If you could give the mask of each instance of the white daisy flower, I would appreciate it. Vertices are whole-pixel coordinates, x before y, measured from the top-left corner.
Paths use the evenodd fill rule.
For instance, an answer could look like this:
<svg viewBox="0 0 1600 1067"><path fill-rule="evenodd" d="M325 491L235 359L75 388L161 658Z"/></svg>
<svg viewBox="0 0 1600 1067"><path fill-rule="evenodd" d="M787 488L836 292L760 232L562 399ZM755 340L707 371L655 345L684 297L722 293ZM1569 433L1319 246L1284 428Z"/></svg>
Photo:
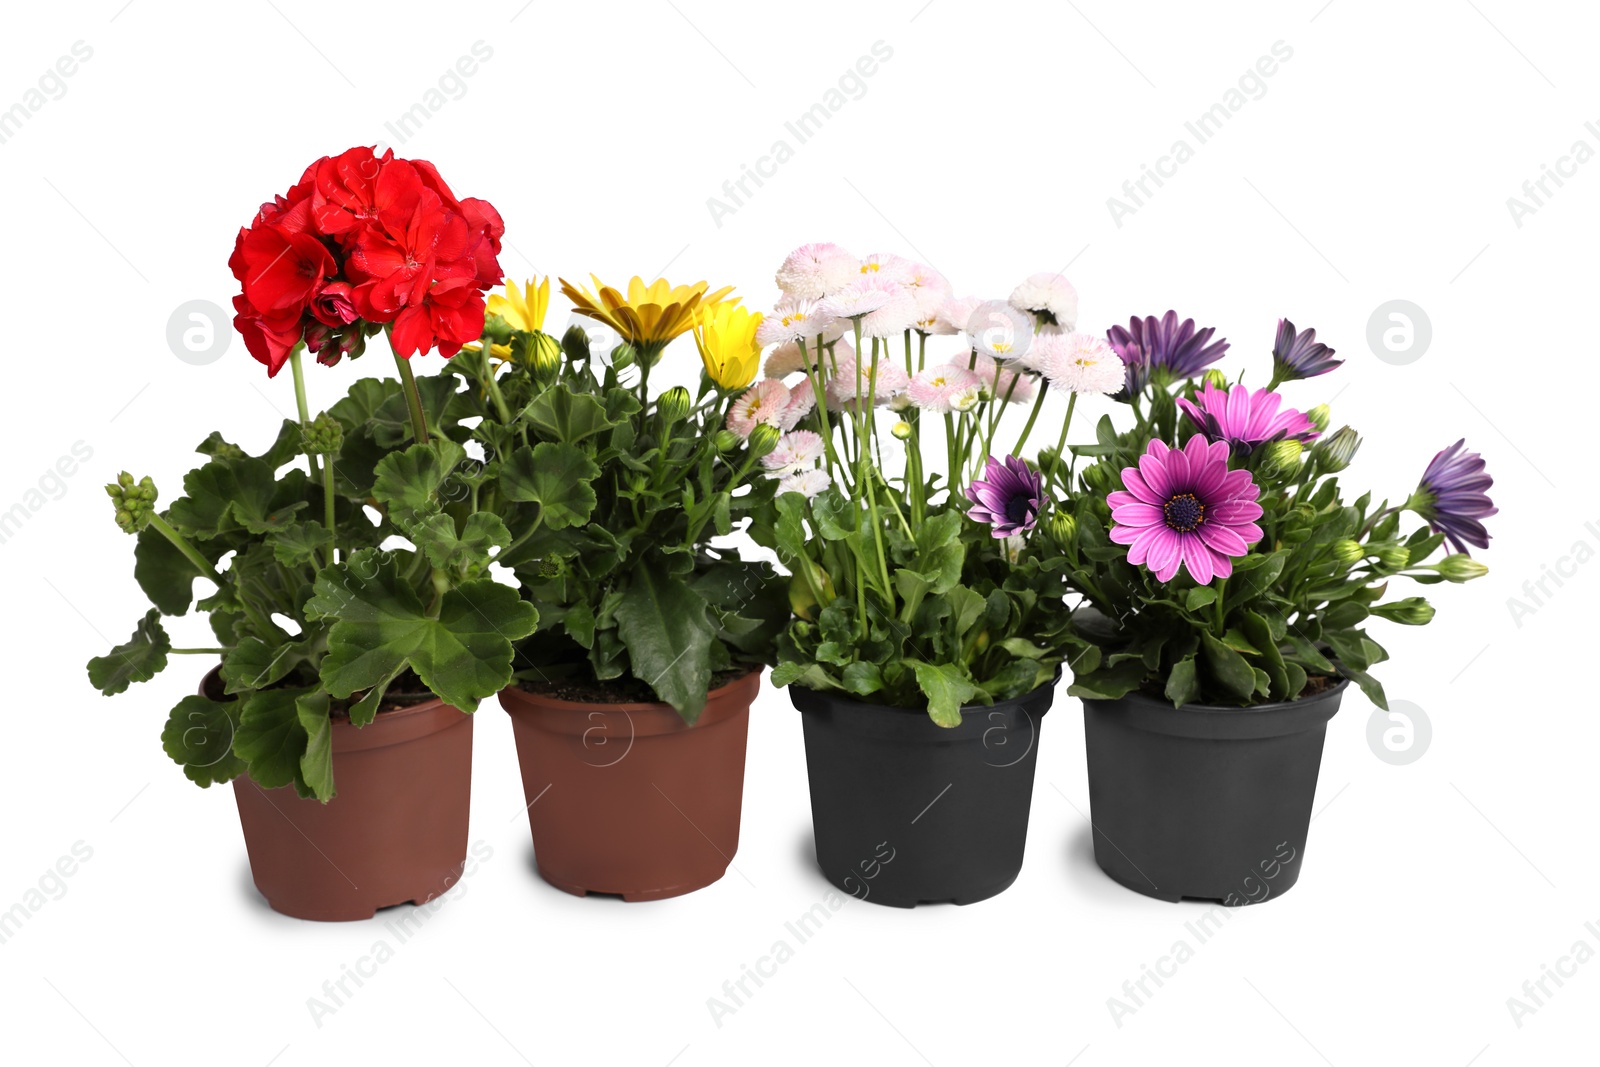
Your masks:
<svg viewBox="0 0 1600 1067"><path fill-rule="evenodd" d="M1023 360L1034 337L1034 323L1032 317L1003 301L991 300L979 304L963 327L972 347L983 355L1002 360Z"/></svg>
<svg viewBox="0 0 1600 1067"><path fill-rule="evenodd" d="M801 246L788 256L778 270L775 279L779 289L789 296L802 299L817 300L829 295L855 279L861 262L839 246L829 243L812 243Z"/></svg>
<svg viewBox="0 0 1600 1067"><path fill-rule="evenodd" d="M1101 336L1082 333L1071 333L1040 337L1035 345L1044 349L1038 368L1053 386L1079 394L1110 394L1118 392L1125 384L1126 368L1119 356Z"/></svg>
<svg viewBox="0 0 1600 1067"><path fill-rule="evenodd" d="M795 472L785 476L780 480L777 489L777 493L800 492L809 499L831 486L831 478L825 470L809 469Z"/></svg>
<svg viewBox="0 0 1600 1067"><path fill-rule="evenodd" d="M1010 306L1033 315L1041 332L1061 331L1068 332L1075 330L1078 313L1078 296L1072 284L1060 273L1038 273L1030 276L1015 289L1009 299Z"/></svg>
<svg viewBox="0 0 1600 1067"><path fill-rule="evenodd" d="M762 457L760 461L767 473L768 478L781 478L811 468L823 453L824 443L819 434L810 431L796 430L782 436L773 451Z"/></svg>

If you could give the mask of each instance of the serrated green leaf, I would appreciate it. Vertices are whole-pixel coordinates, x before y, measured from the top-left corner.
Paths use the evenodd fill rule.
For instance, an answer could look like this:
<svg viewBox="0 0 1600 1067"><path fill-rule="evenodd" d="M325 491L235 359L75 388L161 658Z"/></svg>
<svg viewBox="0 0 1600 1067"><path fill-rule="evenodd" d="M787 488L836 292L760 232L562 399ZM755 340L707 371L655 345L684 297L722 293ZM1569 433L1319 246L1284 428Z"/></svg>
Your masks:
<svg viewBox="0 0 1600 1067"><path fill-rule="evenodd" d="M709 645L715 634L704 599L684 582L668 574L665 567L645 563L632 576L616 608L617 634L628 650L632 676L650 685L660 699L673 706L687 723L693 725L703 711L710 678Z"/></svg>
<svg viewBox="0 0 1600 1067"><path fill-rule="evenodd" d="M268 688L286 676L291 670L313 658L313 640L293 641L271 644L255 636L248 636L241 639L223 658L220 675L227 693L232 694Z"/></svg>
<svg viewBox="0 0 1600 1067"><path fill-rule="evenodd" d="M107 655L93 658L88 662L87 669L91 683L105 695L113 695L125 691L131 683L148 681L166 667L171 643L160 622L160 612L152 607L137 625L129 641L113 648Z"/></svg>
<svg viewBox="0 0 1600 1067"><path fill-rule="evenodd" d="M461 446L445 438L438 438L427 444L415 444L400 452L391 453L376 465L372 496L388 506L392 515L403 521L417 521L439 510L441 490L458 464L466 457Z"/></svg>
<svg viewBox="0 0 1600 1067"><path fill-rule="evenodd" d="M621 420L609 416L606 408L592 395L574 392L567 383L559 383L543 391L526 406L521 416L542 436L552 442L574 444L592 435L608 429Z"/></svg>
<svg viewBox="0 0 1600 1067"><path fill-rule="evenodd" d="M511 536L504 523L497 515L487 512L475 512L468 517L458 536L454 520L449 514L439 513L405 527L407 535L435 567L446 570L465 566L471 574L480 573L490 562L492 549L508 547Z"/></svg>
<svg viewBox="0 0 1600 1067"><path fill-rule="evenodd" d="M239 720L233 739L233 754L248 764L250 778L266 789L294 785L299 796L307 796L313 793L301 774L301 761L307 751L309 735L298 714L297 703L300 698L316 694L315 688L256 690L240 700Z"/></svg>
<svg viewBox="0 0 1600 1067"><path fill-rule="evenodd" d="M162 534L153 526L147 526L138 533L135 548L135 579L146 596L164 615L176 616L186 614L193 600L193 580L202 573ZM196 549L206 555L207 547L203 541Z"/></svg>
<svg viewBox="0 0 1600 1067"><path fill-rule="evenodd" d="M325 546L331 542L333 536L320 522L311 520L292 524L272 534L268 538L277 561L288 566L297 566L320 559Z"/></svg>
<svg viewBox="0 0 1600 1067"><path fill-rule="evenodd" d="M299 723L307 738L305 751L301 758L297 783L318 800L326 802L335 796L332 759L332 724L329 717L329 697L326 691L319 690L295 700L295 709Z"/></svg>
<svg viewBox="0 0 1600 1067"><path fill-rule="evenodd" d="M510 501L538 503L543 524L557 530L586 523L598 500L591 484L601 470L585 452L569 443L543 442L532 448L525 446L518 448L501 468L498 482L503 496Z"/></svg>
<svg viewBox="0 0 1600 1067"><path fill-rule="evenodd" d="M947 728L959 726L962 720L962 708L978 694L979 690L955 666L934 664L918 661L907 661L914 671L919 688L927 699L927 711L934 723Z"/></svg>
<svg viewBox="0 0 1600 1067"><path fill-rule="evenodd" d="M245 771L245 764L233 754L231 747L237 727L237 701L217 702L198 695L184 697L172 710L162 733L163 748L170 758L183 767L186 777L202 787L230 781Z"/></svg>

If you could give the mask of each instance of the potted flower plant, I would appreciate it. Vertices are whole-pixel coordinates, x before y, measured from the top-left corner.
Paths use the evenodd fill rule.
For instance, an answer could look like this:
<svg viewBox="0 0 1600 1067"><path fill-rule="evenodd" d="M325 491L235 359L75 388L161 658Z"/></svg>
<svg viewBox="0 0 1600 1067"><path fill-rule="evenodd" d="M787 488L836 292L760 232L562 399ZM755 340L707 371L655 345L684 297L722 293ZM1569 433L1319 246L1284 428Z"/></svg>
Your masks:
<svg viewBox="0 0 1600 1067"><path fill-rule="evenodd" d="M235 321L252 355L275 373L291 366L300 421L287 421L266 453L250 455L215 432L199 446L208 461L185 476L183 494L161 510L153 481L124 474L109 487L120 528L135 536L135 577L153 605L128 642L89 662L90 681L106 695L151 678L177 653L221 656L199 690L174 706L162 736L165 751L200 786L232 781L255 883L275 910L299 917L334 921L370 917L378 907L431 898L453 885L466 857L472 711L510 679L514 641L534 630L536 609L486 573L493 553L509 542L500 520L473 507L482 472L467 460L460 420L477 413L455 377L414 379L406 357L436 349L447 357L482 332L483 289L498 279L499 218L484 201L457 200L430 164L356 149L315 162L289 193L264 206L238 238L232 264L242 286ZM302 349L328 366L359 355L377 330L389 332L401 381L364 379L315 420L308 415L301 365ZM215 640L209 648L173 648L161 618L206 611ZM209 581L211 593L196 601L194 579ZM411 548L382 548L390 537L405 538Z"/></svg>
<svg viewBox="0 0 1600 1067"><path fill-rule="evenodd" d="M825 244L804 246L787 257L776 277L782 293L765 339L775 343L760 389L810 391L814 409L767 460L782 480L756 531L793 573L789 591L796 616L784 632L773 683L786 686L802 715L818 863L827 879L858 897L900 907L935 901L974 902L1004 891L1021 870L1041 719L1050 707L1062 657L1044 639L1066 625L1064 560L1041 518L1044 472L1019 458L1048 392L1109 391L1121 383L1120 365L1111 351L1076 333L1077 294L1060 275L1035 275L1004 301L959 300L938 272L889 254L858 258ZM1010 405L1027 414L1020 431L1002 418Z"/></svg>
<svg viewBox="0 0 1600 1067"><path fill-rule="evenodd" d="M561 282L577 311L616 331L621 343L594 353L587 332L576 324L559 340L543 331L550 293L549 278L491 297L486 339L473 360L455 362L493 402L493 412L476 430L490 459L488 489L512 540L499 562L512 569L541 618L539 632L520 646L516 682L499 697L513 721L538 869L547 882L573 894L608 893L636 902L688 893L721 878L737 850L749 710L788 608L774 570L713 542L742 524L742 516L771 497L771 485L753 477L779 437L776 430L741 434L724 428L735 395L755 375L755 333L762 322L722 291L634 279L624 292L596 283L596 292ZM696 396L682 385L651 390L651 375L672 341L693 329L704 362Z"/></svg>
<svg viewBox="0 0 1600 1067"><path fill-rule="evenodd" d="M1464 582L1487 571L1466 553L1489 543L1481 520L1494 513L1484 461L1459 442L1435 456L1414 491L1395 505L1364 492L1351 502L1338 479L1361 442L1349 426L1330 434L1325 405L1304 413L1284 406L1278 384L1328 373L1341 364L1313 332L1279 322L1269 386L1255 390L1206 368L1224 355L1228 344L1170 312L1113 328L1107 338L1127 368L1121 392L1133 425L1120 433L1109 416L1101 420L1094 443L1071 446L1071 463L1051 473L1049 490L1059 497L1067 581L1082 603L1058 639L1071 650L1075 679L1069 692L1083 698L1094 851L1101 869L1126 887L1167 900L1194 897L1239 904L1259 902L1296 884L1302 865L1325 730L1351 680L1379 707L1387 707L1382 688L1368 670L1388 656L1367 630L1374 620L1419 626L1433 618L1434 608L1418 595L1385 600L1391 579Z"/></svg>

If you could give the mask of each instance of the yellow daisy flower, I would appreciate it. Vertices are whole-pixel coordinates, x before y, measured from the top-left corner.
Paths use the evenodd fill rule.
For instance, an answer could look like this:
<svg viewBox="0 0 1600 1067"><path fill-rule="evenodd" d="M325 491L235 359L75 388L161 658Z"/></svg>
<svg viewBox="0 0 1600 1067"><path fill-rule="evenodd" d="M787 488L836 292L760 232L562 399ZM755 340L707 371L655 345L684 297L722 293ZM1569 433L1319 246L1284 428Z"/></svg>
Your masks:
<svg viewBox="0 0 1600 1067"><path fill-rule="evenodd" d="M738 389L749 385L756 376L762 347L755 335L763 317L760 313L752 313L731 301L700 309L693 322L695 340L708 376L724 389Z"/></svg>
<svg viewBox="0 0 1600 1067"><path fill-rule="evenodd" d="M575 311L609 325L637 349L652 354L659 352L667 343L694 326L696 313L703 308L737 304L738 298L727 299L731 286L707 294L707 282L675 286L661 278L647 285L637 275L628 283L626 296L591 275L597 293L560 278L562 292L573 302Z"/></svg>

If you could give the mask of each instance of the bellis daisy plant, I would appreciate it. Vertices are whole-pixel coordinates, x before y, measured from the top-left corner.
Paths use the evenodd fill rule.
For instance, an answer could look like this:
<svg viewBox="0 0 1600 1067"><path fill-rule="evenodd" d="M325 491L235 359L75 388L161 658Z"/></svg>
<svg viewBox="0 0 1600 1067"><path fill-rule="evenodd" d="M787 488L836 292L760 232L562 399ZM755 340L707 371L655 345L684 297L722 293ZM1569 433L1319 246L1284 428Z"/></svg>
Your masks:
<svg viewBox="0 0 1600 1067"><path fill-rule="evenodd" d="M784 434L761 464L778 482L774 499L759 511L751 533L791 571L790 602L795 616L780 639L774 684L840 690L863 701L924 710L940 726L959 725L963 706L1017 697L1052 681L1062 658L1044 639L1067 628L1065 562L1043 523L1050 510L1047 470L1024 452L1049 397L1066 397L1068 415L1079 394L1111 394L1125 384L1124 365L1108 343L1073 331L1078 321L1077 290L1060 274L1034 274L1015 287L1009 300L959 296L937 269L888 253L846 261L836 245L812 243L788 255L776 274L780 295L772 311L784 324L761 335L774 345L764 359L768 382L754 388L758 410L804 413L774 425Z"/></svg>
<svg viewBox="0 0 1600 1067"><path fill-rule="evenodd" d="M1046 455L1046 525L1058 549L1075 602L1069 624L1050 639L1067 649L1075 696L1112 700L1138 689L1183 705L1247 706L1314 695L1350 678L1379 706L1387 707L1382 687L1369 670L1388 656L1369 629L1375 620L1414 626L1431 621L1435 609L1421 596L1388 598L1392 579L1465 582L1488 571L1465 553L1489 545L1483 519L1495 514L1484 460L1459 440L1428 463L1416 490L1394 507L1366 492L1349 502L1340 480L1362 441L1348 425L1329 434L1330 412L1323 404L1302 413L1275 391L1278 383L1319 376L1340 366L1314 332L1279 320L1270 385L1262 390L1229 380L1212 365L1228 351L1228 342L1170 312L1111 328L1105 342L1123 364L1116 395L1133 426L1121 431L1110 414L1100 419L1093 444L1073 444ZM1061 378L1067 343L1046 341L1039 363L1048 377ZM1407 513L1421 522L1404 528Z"/></svg>

